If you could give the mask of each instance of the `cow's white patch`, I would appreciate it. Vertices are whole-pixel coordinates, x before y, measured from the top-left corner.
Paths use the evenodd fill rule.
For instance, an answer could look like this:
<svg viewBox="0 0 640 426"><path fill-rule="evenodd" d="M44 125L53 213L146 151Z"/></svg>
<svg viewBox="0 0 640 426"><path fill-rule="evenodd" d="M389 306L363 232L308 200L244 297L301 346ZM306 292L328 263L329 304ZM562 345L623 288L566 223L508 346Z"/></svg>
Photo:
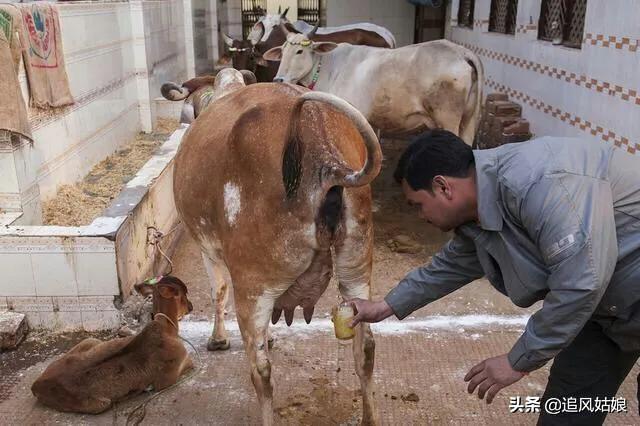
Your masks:
<svg viewBox="0 0 640 426"><path fill-rule="evenodd" d="M254 316L255 326L258 331L266 331L266 327L268 326L276 299L286 291L290 284L284 284L278 286L266 289L262 295L257 298Z"/></svg>
<svg viewBox="0 0 640 426"><path fill-rule="evenodd" d="M342 283L341 293L346 300L354 298L361 298L368 299L370 294L370 286L368 283L364 283Z"/></svg>
<svg viewBox="0 0 640 426"><path fill-rule="evenodd" d="M226 218L228 223L233 226L235 224L238 214L241 210L241 192L238 186L231 182L227 182L224 187L224 205Z"/></svg>

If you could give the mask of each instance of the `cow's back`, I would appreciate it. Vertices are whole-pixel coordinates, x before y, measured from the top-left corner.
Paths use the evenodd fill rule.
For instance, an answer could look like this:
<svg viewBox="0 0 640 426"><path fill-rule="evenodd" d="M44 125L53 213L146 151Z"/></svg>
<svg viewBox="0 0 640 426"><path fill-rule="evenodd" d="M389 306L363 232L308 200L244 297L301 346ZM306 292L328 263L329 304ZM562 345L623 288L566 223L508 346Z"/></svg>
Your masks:
<svg viewBox="0 0 640 426"><path fill-rule="evenodd" d="M472 83L472 67L466 55L474 55L465 48L445 40L437 40L393 49L385 49L362 46L340 45L331 56L331 63L326 66L327 71L330 67L332 77L326 86L319 86L318 90L324 90L342 97L358 108L367 118L374 127L380 128L391 134L411 133L413 116L417 125L422 122L425 110L443 110L442 105L455 101L462 105L451 106L455 109L464 109L463 102ZM437 122L429 123L429 127L438 127Z"/></svg>

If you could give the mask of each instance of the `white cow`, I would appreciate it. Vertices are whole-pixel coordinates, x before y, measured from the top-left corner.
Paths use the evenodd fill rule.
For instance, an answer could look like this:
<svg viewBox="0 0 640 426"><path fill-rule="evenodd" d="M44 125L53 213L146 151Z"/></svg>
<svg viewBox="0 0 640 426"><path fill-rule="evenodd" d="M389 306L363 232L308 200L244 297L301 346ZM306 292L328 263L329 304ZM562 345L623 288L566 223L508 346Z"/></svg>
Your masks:
<svg viewBox="0 0 640 426"><path fill-rule="evenodd" d="M302 34L289 33L285 45L271 49L264 54L264 59L281 62L275 81L300 84L309 88L338 95L352 104L367 118L372 125L388 135L403 136L434 128L446 129L458 135L468 144L472 144L479 123L482 95L483 68L479 58L467 49L445 40L439 40L392 49L387 49L326 42L311 42Z"/></svg>

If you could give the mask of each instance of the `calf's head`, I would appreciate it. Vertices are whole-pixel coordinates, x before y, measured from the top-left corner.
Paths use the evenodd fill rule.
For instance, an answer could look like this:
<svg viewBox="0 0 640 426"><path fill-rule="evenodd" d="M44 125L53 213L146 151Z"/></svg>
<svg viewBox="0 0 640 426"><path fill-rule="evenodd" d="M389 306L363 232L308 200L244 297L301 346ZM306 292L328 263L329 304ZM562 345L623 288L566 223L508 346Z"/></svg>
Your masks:
<svg viewBox="0 0 640 426"><path fill-rule="evenodd" d="M153 314L160 313L179 319L193 310L193 306L187 297L187 287L181 280L176 277L170 276L163 276L161 277L152 279L140 284L136 284L134 287L137 292L144 296L152 295L153 299Z"/></svg>
<svg viewBox="0 0 640 426"><path fill-rule="evenodd" d="M269 50L263 55L264 59L272 61L280 61L280 66L274 81L277 82L283 82L295 84L306 77L312 72L318 56L326 54L330 52L338 46L336 43L328 42L314 42L310 40L313 32L309 34L288 33L285 43L279 47L275 47Z"/></svg>

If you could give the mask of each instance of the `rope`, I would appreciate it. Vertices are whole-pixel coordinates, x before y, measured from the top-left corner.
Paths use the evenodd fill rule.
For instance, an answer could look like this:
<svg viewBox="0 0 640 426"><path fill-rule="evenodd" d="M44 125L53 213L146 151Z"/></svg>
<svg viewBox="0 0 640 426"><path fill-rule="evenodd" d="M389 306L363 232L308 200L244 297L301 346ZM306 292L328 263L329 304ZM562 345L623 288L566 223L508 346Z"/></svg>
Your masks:
<svg viewBox="0 0 640 426"><path fill-rule="evenodd" d="M154 226L148 226L146 231L153 230L153 240L148 243L153 246L155 250L156 248L167 262L168 262L169 268L168 272L159 275L170 275L173 270L173 263L169 256L164 252L161 246L161 243L163 239L171 234L180 227L181 223L182 222L178 222L172 229L165 234L160 231Z"/></svg>
<svg viewBox="0 0 640 426"><path fill-rule="evenodd" d="M153 400L159 396L172 389L189 380L199 373L203 365L202 360L198 351L192 343L188 340L179 335L178 336L180 339L188 344L193 350L198 360L198 366L195 368L188 374L184 376L178 381L172 385L159 391L145 400L133 409L127 416L125 425L138 426L144 419L146 415L146 406ZM114 414L114 423L115 421L115 412Z"/></svg>

